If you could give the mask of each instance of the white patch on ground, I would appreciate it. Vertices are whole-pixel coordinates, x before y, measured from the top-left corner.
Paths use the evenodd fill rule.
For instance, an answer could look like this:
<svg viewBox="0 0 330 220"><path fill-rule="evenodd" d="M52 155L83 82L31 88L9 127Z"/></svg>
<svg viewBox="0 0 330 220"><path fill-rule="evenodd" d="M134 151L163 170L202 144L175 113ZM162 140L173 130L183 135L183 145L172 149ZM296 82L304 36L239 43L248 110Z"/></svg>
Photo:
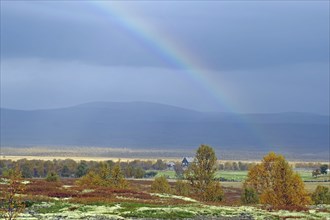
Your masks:
<svg viewBox="0 0 330 220"><path fill-rule="evenodd" d="M6 185L9 184L9 179L4 178L0 178L0 184Z"/></svg>
<svg viewBox="0 0 330 220"><path fill-rule="evenodd" d="M162 198L169 198L178 199L186 201L193 202L197 203L198 201L188 197L180 196L169 194L165 194L151 193L151 195L156 196Z"/></svg>
<svg viewBox="0 0 330 220"><path fill-rule="evenodd" d="M92 189L85 189L80 193L85 193L94 192L96 190Z"/></svg>
<svg viewBox="0 0 330 220"><path fill-rule="evenodd" d="M21 183L25 185L30 184L30 181L26 180L22 181Z"/></svg>
<svg viewBox="0 0 330 220"><path fill-rule="evenodd" d="M132 200L137 201L142 200L138 198L126 197L120 196L116 196L117 199L126 200Z"/></svg>

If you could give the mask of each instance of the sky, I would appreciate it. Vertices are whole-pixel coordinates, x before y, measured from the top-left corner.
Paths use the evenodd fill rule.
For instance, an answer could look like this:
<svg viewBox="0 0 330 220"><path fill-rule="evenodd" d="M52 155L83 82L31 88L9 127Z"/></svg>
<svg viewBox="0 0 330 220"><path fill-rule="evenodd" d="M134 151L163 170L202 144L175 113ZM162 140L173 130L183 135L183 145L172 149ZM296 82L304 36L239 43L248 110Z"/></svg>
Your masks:
<svg viewBox="0 0 330 220"><path fill-rule="evenodd" d="M203 111L235 112L240 113L307 112L329 115L329 1L165 1L161 2L143 1L136 2L84 1L5 1L1 2L1 107L19 109L37 109L66 107L88 102L101 101L142 101L162 103Z"/></svg>

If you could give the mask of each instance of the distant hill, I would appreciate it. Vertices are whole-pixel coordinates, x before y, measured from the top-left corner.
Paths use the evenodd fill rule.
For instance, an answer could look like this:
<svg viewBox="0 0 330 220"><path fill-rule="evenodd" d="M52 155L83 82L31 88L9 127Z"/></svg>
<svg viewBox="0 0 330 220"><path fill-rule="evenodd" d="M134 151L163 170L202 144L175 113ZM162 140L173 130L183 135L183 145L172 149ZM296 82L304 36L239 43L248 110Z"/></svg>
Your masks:
<svg viewBox="0 0 330 220"><path fill-rule="evenodd" d="M1 146L52 145L103 146L137 148L170 149L181 149L194 148L203 143L208 144L216 148L221 148L239 150L274 150L304 152L329 152L329 116L325 116L306 113L243 114L218 113L200 112L173 106L152 103L136 102L123 103L109 102L98 102L85 104L67 108L29 111L6 109L1 109Z"/></svg>

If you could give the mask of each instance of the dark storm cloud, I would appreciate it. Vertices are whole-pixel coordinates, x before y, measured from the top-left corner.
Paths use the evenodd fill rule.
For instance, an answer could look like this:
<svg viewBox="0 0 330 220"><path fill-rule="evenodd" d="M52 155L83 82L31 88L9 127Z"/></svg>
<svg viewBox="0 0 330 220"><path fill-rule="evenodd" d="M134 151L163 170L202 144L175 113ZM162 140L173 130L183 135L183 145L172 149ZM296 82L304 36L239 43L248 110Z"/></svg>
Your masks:
<svg viewBox="0 0 330 220"><path fill-rule="evenodd" d="M232 1L152 2L102 2L106 7L84 1L1 1L1 106L24 109L46 108L66 106L92 101L144 101L159 102L207 111L224 111L224 104L239 112L278 112L291 111L329 114L329 1ZM183 69L179 69L175 62L176 57L171 59L162 53L164 38L180 48L182 58L193 57L205 67L200 73L212 82L216 87L210 90L208 83L193 80L193 76ZM140 27L125 26L123 21L112 15L108 9L111 5L124 11L123 18L134 22L138 20L150 27L149 33L139 33ZM152 36L154 30L162 39L152 38L155 42L151 42L142 35Z"/></svg>

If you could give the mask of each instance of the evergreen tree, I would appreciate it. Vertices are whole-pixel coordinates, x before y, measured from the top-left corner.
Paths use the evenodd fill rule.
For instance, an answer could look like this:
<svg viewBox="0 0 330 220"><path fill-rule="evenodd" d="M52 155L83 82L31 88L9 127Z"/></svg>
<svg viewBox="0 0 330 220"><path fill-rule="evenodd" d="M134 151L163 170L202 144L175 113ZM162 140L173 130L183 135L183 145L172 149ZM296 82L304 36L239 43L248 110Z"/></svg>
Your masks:
<svg viewBox="0 0 330 220"><path fill-rule="evenodd" d="M329 167L327 164L324 164L320 166L320 173L323 174L327 174L327 171Z"/></svg>
<svg viewBox="0 0 330 220"><path fill-rule="evenodd" d="M88 166L86 162L85 161L81 161L78 166L77 168L76 175L75 173L76 177L81 177L87 174L88 170Z"/></svg>
<svg viewBox="0 0 330 220"><path fill-rule="evenodd" d="M125 179L120 167L119 163L117 163L113 168L111 171L110 185L115 188L118 188L123 189L128 187L128 183Z"/></svg>

